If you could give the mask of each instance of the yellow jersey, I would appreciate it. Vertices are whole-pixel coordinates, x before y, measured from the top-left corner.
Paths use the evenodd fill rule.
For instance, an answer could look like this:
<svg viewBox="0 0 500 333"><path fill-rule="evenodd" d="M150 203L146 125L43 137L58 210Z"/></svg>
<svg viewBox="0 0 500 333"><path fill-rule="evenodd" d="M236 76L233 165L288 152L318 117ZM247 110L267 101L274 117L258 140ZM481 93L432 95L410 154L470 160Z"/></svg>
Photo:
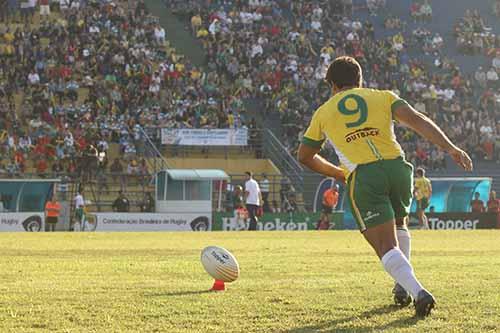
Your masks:
<svg viewBox="0 0 500 333"><path fill-rule="evenodd" d="M425 198L429 199L430 198L432 189L431 182L428 178L424 177L419 177L421 178L415 178L415 195L417 200L420 200L425 197Z"/></svg>
<svg viewBox="0 0 500 333"><path fill-rule="evenodd" d="M341 167L344 171L346 179L356 169L357 165L366 164L380 160L393 159L400 157L404 157L404 153L396 139L394 132L392 112L399 106L408 103L390 91L386 91L363 88L354 88L339 92L333 96L316 111L307 130L304 135L303 144L319 148L327 139L333 146L339 158Z"/></svg>

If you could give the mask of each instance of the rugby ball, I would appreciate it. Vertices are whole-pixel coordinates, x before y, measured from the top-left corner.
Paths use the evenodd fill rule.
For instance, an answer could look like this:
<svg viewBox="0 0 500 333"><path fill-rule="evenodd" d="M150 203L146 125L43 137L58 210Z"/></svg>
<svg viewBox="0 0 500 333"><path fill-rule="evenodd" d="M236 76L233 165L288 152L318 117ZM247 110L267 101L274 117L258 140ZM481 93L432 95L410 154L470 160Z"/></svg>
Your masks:
<svg viewBox="0 0 500 333"><path fill-rule="evenodd" d="M240 271L239 269L239 265L235 257L227 250L221 247L215 246L209 246L202 250L201 255L201 261L203 266L207 273L213 277L214 279L226 282L232 282L236 280L239 276Z"/></svg>

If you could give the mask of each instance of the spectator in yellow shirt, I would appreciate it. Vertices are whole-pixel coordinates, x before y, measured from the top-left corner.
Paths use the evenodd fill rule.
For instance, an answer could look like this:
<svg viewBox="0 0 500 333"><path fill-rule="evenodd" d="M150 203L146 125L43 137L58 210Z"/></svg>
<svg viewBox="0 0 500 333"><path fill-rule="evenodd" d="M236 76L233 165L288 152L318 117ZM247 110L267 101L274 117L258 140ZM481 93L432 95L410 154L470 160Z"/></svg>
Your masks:
<svg viewBox="0 0 500 333"><path fill-rule="evenodd" d="M199 13L198 13L191 18L191 26L192 32L195 36L196 35L199 30L202 24L202 19Z"/></svg>

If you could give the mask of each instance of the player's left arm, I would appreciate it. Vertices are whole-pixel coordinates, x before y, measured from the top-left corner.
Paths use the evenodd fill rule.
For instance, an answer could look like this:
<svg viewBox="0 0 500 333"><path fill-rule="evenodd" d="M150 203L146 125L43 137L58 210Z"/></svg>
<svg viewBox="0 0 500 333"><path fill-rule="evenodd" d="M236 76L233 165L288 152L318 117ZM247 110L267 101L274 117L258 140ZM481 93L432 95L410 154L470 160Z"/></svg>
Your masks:
<svg viewBox="0 0 500 333"><path fill-rule="evenodd" d="M406 103L400 103L393 108L393 114L394 118L404 125L408 126L422 136L448 153L454 160L457 164L467 171L472 171L473 167L472 161L466 152L457 147L432 120L423 114L417 111L412 107Z"/></svg>

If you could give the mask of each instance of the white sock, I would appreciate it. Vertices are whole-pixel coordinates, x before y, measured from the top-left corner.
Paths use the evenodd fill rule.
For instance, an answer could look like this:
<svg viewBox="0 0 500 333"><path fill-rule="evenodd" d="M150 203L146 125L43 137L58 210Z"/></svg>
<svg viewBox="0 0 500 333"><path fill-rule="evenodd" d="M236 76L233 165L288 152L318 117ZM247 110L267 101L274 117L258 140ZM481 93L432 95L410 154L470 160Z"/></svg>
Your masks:
<svg viewBox="0 0 500 333"><path fill-rule="evenodd" d="M425 230L429 230L429 226L427 217L425 215L423 221L424 228Z"/></svg>
<svg viewBox="0 0 500 333"><path fill-rule="evenodd" d="M381 260L385 270L392 276L394 280L398 283L413 296L414 299L417 299L418 293L424 289L415 276L412 267L401 251L397 248L393 248L384 255Z"/></svg>
<svg viewBox="0 0 500 333"><path fill-rule="evenodd" d="M410 261L411 245L411 236L408 229L404 228L397 228L396 232L400 250L405 256L408 261Z"/></svg>

